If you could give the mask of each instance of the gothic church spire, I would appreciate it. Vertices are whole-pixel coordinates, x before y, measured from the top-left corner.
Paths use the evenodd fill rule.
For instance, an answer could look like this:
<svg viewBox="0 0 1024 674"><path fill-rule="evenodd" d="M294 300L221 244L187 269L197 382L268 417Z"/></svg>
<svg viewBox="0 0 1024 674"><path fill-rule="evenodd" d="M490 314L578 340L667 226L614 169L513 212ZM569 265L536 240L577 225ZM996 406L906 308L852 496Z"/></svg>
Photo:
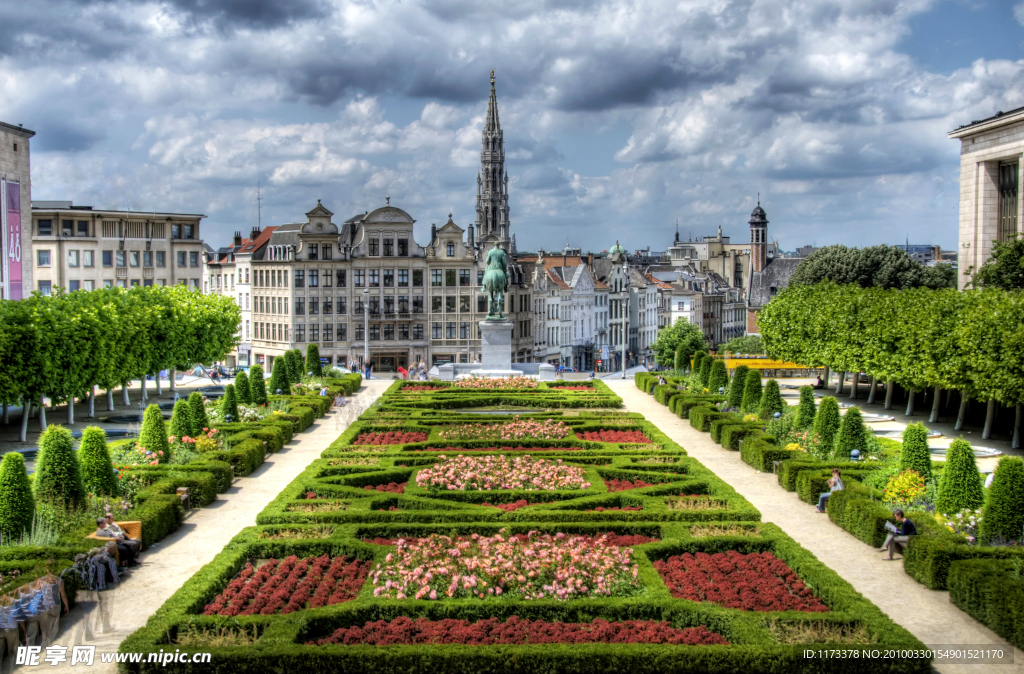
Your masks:
<svg viewBox="0 0 1024 674"><path fill-rule="evenodd" d="M495 239L507 252L511 248L508 197L508 178L504 166L503 132L500 125L496 95L494 71L491 70L491 85L486 118L482 136L481 170L478 176L478 190L476 210L476 232L480 241L486 245L487 241Z"/></svg>

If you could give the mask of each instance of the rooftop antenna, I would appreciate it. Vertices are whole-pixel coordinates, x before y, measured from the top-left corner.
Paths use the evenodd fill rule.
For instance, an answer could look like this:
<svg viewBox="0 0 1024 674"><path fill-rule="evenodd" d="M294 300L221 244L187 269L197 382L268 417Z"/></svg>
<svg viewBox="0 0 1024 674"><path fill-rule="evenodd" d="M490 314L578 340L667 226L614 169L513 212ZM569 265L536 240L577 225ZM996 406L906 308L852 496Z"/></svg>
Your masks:
<svg viewBox="0 0 1024 674"><path fill-rule="evenodd" d="M260 191L260 182L258 177L256 180L256 226L263 230L263 195Z"/></svg>

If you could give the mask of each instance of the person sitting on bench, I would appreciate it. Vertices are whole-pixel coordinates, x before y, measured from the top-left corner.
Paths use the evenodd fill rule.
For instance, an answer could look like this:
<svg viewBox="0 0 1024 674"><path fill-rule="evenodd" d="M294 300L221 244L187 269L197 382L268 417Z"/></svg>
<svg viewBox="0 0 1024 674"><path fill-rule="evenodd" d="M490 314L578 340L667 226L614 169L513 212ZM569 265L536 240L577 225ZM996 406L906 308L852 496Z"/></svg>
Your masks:
<svg viewBox="0 0 1024 674"><path fill-rule="evenodd" d="M100 517L96 519L97 528L96 535L100 537L111 538L116 547L120 565L123 567L132 567L136 565L134 558L134 551L125 542L124 536L116 533L108 527L105 518Z"/></svg>
<svg viewBox="0 0 1024 674"><path fill-rule="evenodd" d="M820 375L819 375L816 380L815 384L813 386L814 389L823 389L824 387L824 382Z"/></svg>
<svg viewBox="0 0 1024 674"><path fill-rule="evenodd" d="M832 477L827 481L831 491L819 494L819 500L817 508L818 513L824 513L829 499L832 493L843 490L844 486L838 468L832 468Z"/></svg>
<svg viewBox="0 0 1024 674"><path fill-rule="evenodd" d="M888 556L887 560L893 560L897 546L905 547L909 541L909 537L916 534L916 526L907 518L902 510L897 510L892 514L900 526L894 527L887 522L888 533L885 541L879 551L888 552Z"/></svg>

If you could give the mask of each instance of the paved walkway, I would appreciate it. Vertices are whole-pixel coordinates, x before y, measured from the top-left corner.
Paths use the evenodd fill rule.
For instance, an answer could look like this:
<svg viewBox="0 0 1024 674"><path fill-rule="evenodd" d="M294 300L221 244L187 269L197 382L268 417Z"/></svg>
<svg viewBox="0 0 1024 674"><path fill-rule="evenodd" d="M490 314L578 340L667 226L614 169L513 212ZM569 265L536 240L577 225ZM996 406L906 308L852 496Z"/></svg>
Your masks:
<svg viewBox="0 0 1024 674"><path fill-rule="evenodd" d="M952 645L1005 644L1005 640L950 603L947 592L930 590L915 581L903 571L902 562L883 561L883 555L830 522L827 516L817 514L815 507L799 500L796 495L780 487L774 474L760 474L741 460L738 452L728 451L712 441L709 434L697 431L650 396L637 389L632 379L605 381L623 400L628 410L641 413L695 458L728 483L760 510L763 520L780 526L785 532L849 582L862 594L927 645ZM1015 665L940 665L935 668L944 674L999 674L1024 671L1024 653L1015 648Z"/></svg>
<svg viewBox="0 0 1024 674"><path fill-rule="evenodd" d="M87 671L105 674L116 672L116 665L99 665L99 652L115 651L126 637L144 625L149 617L175 592L203 566L212 560L240 530L256 524L256 515L315 459L348 426L338 423L343 412L335 411L320 419L307 431L298 435L278 453L270 455L262 466L249 476L237 478L231 488L208 506L193 510L179 529L143 553L140 566L130 571L119 587L101 592L83 591L78 594L79 603L70 614L61 618L61 629L55 641L60 646L93 645L97 647L96 664ZM370 380L359 390L360 395L379 396L391 382L386 380ZM81 667L70 667L66 663L58 668L42 663L44 671L80 671Z"/></svg>

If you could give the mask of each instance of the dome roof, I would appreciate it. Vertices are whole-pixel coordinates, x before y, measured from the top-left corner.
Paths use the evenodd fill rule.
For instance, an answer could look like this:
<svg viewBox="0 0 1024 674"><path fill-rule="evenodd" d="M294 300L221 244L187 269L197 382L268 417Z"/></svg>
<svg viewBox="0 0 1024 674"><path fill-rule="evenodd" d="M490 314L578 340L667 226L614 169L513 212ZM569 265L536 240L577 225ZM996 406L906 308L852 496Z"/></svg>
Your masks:
<svg viewBox="0 0 1024 674"><path fill-rule="evenodd" d="M759 224L767 224L768 222L765 212L758 201L757 206L753 209L749 223L750 225Z"/></svg>
<svg viewBox="0 0 1024 674"><path fill-rule="evenodd" d="M615 244L609 251L609 255L613 255L617 253L620 254L626 254L625 248L620 244L618 239Z"/></svg>

